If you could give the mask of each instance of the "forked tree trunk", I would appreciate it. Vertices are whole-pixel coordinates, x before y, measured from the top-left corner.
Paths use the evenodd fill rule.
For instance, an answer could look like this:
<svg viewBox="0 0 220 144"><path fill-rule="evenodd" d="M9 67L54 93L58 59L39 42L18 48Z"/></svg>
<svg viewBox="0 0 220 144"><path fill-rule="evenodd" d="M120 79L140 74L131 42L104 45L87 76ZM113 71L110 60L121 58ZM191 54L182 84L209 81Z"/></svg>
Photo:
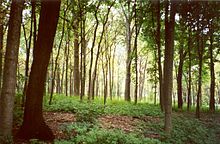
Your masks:
<svg viewBox="0 0 220 144"><path fill-rule="evenodd" d="M47 1L41 0L41 8L39 24L38 38L37 39L36 46L33 53L34 55L28 86L26 94L26 99L24 113L23 124L19 130L18 135L20 138L27 139L54 140L54 136L50 128L46 124L43 117L42 110L42 106L44 90L44 85L46 78L48 63L49 65L50 55L52 51L53 43L56 31L57 24L59 16L60 4L60 0L52 1Z"/></svg>
<svg viewBox="0 0 220 144"><path fill-rule="evenodd" d="M98 45L98 48L96 56L94 68L92 77L92 81L90 89L90 95L92 99L94 99L95 83L96 78L97 74L97 72L98 62L102 47L101 46L101 45L105 31L105 27L108 21L109 14L111 9L114 4L114 2L112 2L112 3L108 8L108 10L103 22L102 31Z"/></svg>
<svg viewBox="0 0 220 144"><path fill-rule="evenodd" d="M22 15L22 11L24 2L23 0L17 1L19 0L13 0L11 6L11 7L8 32L6 50L4 65L3 78L3 84L1 93L0 98L0 142L4 142L5 139L12 136L12 131L13 113L14 101L16 86L16 77L18 58L18 53L20 41L20 31Z"/></svg>
<svg viewBox="0 0 220 144"><path fill-rule="evenodd" d="M98 16L97 16L100 4L101 4L101 1L99 1L94 14L96 21L96 23L93 35L93 40L90 54L90 58L89 73L89 80L88 95L88 100L90 101L92 97L92 87L93 85L92 82L93 84L92 80L92 76L93 60L93 56L94 50L96 39L97 31L99 24Z"/></svg>

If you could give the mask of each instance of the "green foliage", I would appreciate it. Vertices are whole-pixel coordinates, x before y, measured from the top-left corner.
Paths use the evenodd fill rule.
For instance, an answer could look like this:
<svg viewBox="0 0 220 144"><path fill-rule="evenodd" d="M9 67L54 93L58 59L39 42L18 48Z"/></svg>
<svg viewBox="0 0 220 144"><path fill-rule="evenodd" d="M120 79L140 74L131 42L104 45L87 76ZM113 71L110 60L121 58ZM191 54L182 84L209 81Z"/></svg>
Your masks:
<svg viewBox="0 0 220 144"><path fill-rule="evenodd" d="M94 125L87 123L76 123L72 125L67 125L66 128L68 132L72 132L73 128L76 131L77 135L76 137L73 137L69 140L57 140L54 142L58 144L69 143L73 143L78 144L82 143L89 144L104 144L102 143L109 144L143 144L147 143L152 144L160 143L160 141L153 139L145 138L133 133L126 133L120 130L116 129L107 130L105 129L100 128L96 125Z"/></svg>
<svg viewBox="0 0 220 144"><path fill-rule="evenodd" d="M164 116L161 112L159 107L154 105L144 103L140 103L136 105L127 102L121 101L111 101L105 106L100 103L102 103L100 99L95 99L95 101L90 103L84 102L80 102L78 97L69 97L58 95L54 95L54 101L52 105L48 105L46 102L45 105L46 110L51 111L62 111L76 113L77 119L79 121L89 121L91 122L96 118L101 115L111 115L109 114L117 115L121 115L139 117L147 115L150 116ZM91 118L85 118L87 117L93 117Z"/></svg>
<svg viewBox="0 0 220 144"><path fill-rule="evenodd" d="M200 121L196 119L181 115L180 117L179 115L173 117L173 128L171 136L169 137L164 133L163 126L164 121L155 122L151 121L146 123L142 123L138 126L141 127L145 134L145 135L156 134L160 135L160 140L166 143L180 144L184 143L197 144L203 144L218 143L216 142L215 133L219 130L214 131L213 128L213 127L208 128L205 124Z"/></svg>
<svg viewBox="0 0 220 144"><path fill-rule="evenodd" d="M167 142L176 143L189 143L200 144L205 143L203 144L215 143L214 138L215 135L200 121L199 120L186 117L182 116L178 116L173 119L173 130L171 138L170 138L166 140Z"/></svg>

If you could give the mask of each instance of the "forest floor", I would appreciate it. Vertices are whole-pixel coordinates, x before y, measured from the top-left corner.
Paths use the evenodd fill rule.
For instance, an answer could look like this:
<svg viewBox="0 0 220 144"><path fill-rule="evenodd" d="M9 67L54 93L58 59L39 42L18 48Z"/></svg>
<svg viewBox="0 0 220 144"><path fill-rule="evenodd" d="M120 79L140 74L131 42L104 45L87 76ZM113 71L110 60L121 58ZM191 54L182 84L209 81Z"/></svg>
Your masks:
<svg viewBox="0 0 220 144"><path fill-rule="evenodd" d="M207 112L201 112L201 119L196 119L194 112L179 111L174 109L173 116L173 127L172 136L168 138L163 131L164 117L163 113L161 113L158 106L147 104L140 104L136 105L115 101L104 107L100 104L100 101L90 104L86 102L82 103L74 99L70 100L70 99L63 100L59 98L51 106L45 104L45 108L44 117L46 122L52 130L55 136L55 143L61 144L64 143L68 143L103 144L126 144L157 143L192 143L217 144L220 140L220 113L211 114ZM14 144L37 143L45 143L37 140L23 141L24 140L15 139ZM14 134L17 131L21 123L21 118L17 118L14 127ZM20 117L21 113L14 116Z"/></svg>

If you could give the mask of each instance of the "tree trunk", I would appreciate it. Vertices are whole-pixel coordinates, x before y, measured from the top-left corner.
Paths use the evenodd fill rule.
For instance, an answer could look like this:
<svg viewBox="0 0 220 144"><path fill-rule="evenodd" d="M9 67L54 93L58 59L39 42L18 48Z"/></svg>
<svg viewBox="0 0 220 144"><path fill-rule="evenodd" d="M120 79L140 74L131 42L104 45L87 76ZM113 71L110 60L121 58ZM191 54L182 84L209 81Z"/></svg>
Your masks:
<svg viewBox="0 0 220 144"><path fill-rule="evenodd" d="M91 94L89 95L93 98L91 99L94 99L94 93L95 85L95 81L97 73L98 61L102 46L101 48L101 45L105 31L105 27L108 21L108 18L111 8L114 4L114 1L108 8L108 10L103 22L102 32L100 38L98 45L98 48L96 56L95 63L94 67L92 80L90 92Z"/></svg>
<svg viewBox="0 0 220 144"><path fill-rule="evenodd" d="M0 92L1 94L2 82L2 71L3 67L2 69L3 62L2 64L3 56L3 44L4 30L3 32L4 28L2 19L0 19ZM1 1L0 4L1 6Z"/></svg>
<svg viewBox="0 0 220 144"><path fill-rule="evenodd" d="M78 96L80 95L79 91L80 93L80 80L79 65L79 31L78 33L79 29L79 20L76 18L74 25L74 69L73 73L74 83L74 96Z"/></svg>
<svg viewBox="0 0 220 144"><path fill-rule="evenodd" d="M93 59L93 55L96 39L97 31L99 24L98 16L97 15L99 7L101 3L101 2L100 0L96 8L95 14L96 24L93 35L93 40L90 55L91 53L90 60L89 75L89 80L88 95L88 100L90 101L92 97L92 91L91 93L92 85L92 73Z"/></svg>
<svg viewBox="0 0 220 144"><path fill-rule="evenodd" d="M198 46L197 50L199 58L199 69L198 84L198 90L197 94L196 107L196 117L199 118L200 118L200 102L202 94L202 87L201 89L202 85L202 74L203 58L203 38L200 37L198 33L197 34L197 40ZM201 44L200 42L201 40Z"/></svg>
<svg viewBox="0 0 220 144"><path fill-rule="evenodd" d="M211 74L210 78L211 76L210 91L210 97L209 108L210 112L214 112L215 110L215 71L214 67L213 52L213 33L211 28L210 39L209 53L210 55L210 76Z"/></svg>
<svg viewBox="0 0 220 144"><path fill-rule="evenodd" d="M12 136L12 132L13 114L14 101L16 86L16 76L18 59L18 55L20 40L20 30L21 26L22 12L24 1L22 0L18 1L16 0L12 0L9 23L7 39L6 51L4 64L3 79L3 84L1 93L0 98L0 141L4 141L7 137L11 137Z"/></svg>
<svg viewBox="0 0 220 144"><path fill-rule="evenodd" d="M48 64L50 59L50 55L52 51L53 43L56 31L59 15L60 5L60 1L56 0L57 1L45 1L41 0L41 7L39 25L39 29L38 36L35 49L33 53L34 55L28 86L26 94L26 98L23 123L18 133L18 137L25 139L34 139L34 138L42 140L53 140L54 136L50 128L46 124L43 117L42 110L42 106L44 89L44 85L46 78Z"/></svg>
<svg viewBox="0 0 220 144"><path fill-rule="evenodd" d="M69 65L68 67L69 59L69 47L70 43L69 32L68 33L65 49L65 68L66 66L65 70L66 68L65 73L65 95L68 96L68 71ZM74 87L76 85L74 82Z"/></svg>
<svg viewBox="0 0 220 144"><path fill-rule="evenodd" d="M162 67L161 56L162 58L161 51L161 43L160 38L161 40L160 35L161 35L160 32L161 26L160 21L161 17L160 12L160 0L157 0L156 7L157 22L156 35L157 52L158 58L157 62L158 64L159 81L159 89L160 105L161 111L164 111L164 102L163 91L162 93L163 89L162 85L163 81Z"/></svg>
<svg viewBox="0 0 220 144"><path fill-rule="evenodd" d="M58 48L58 50L55 60L55 64L53 65L55 65L53 73L52 71L53 75L52 80L51 90L49 104L50 105L52 104L52 100L54 91L55 81L56 73L58 65L58 59L60 54L60 50L62 45L63 37L64 39L65 25L65 20L63 20L62 30L61 37ZM60 91L63 91L63 83L61 83L61 88L62 90ZM64 12L64 18L66 15L67 7L66 10ZM62 79L63 81L63 77L62 75ZM64 64L63 65L64 67Z"/></svg>
<svg viewBox="0 0 220 144"><path fill-rule="evenodd" d="M188 95L187 100L188 98L187 103L187 111L189 111L191 106L191 100L192 102L191 97L191 86L192 88L191 84L191 80L192 82L191 77L191 30L189 30L188 45L188 52L189 60L188 75Z"/></svg>
<svg viewBox="0 0 220 144"><path fill-rule="evenodd" d="M23 91L22 100L22 104L21 104L23 108L25 101L25 95L27 87L28 78L29 74L29 65L30 49L31 45L32 33L32 29L33 17L33 13L35 12L35 8L34 10L35 7L32 6L32 10L31 21L30 33L29 40L29 44L28 42L25 30L25 28L24 24L22 24L23 28L24 35L26 43L26 54L25 69L25 79Z"/></svg>
<svg viewBox="0 0 220 144"><path fill-rule="evenodd" d="M145 81L147 66L147 62L148 64L147 59L145 63L144 62L144 67L142 68L141 65L141 61L140 63L140 67L139 72L140 72L139 76L140 74L139 79L139 84L140 82L139 91L139 98L141 101L143 97L143 93ZM141 72L141 68L142 70L143 68L143 72Z"/></svg>
<svg viewBox="0 0 220 144"><path fill-rule="evenodd" d="M182 109L183 104L182 91L182 82L183 68L183 64L184 60L182 59L184 59L183 52L183 46L181 41L181 43L179 53L179 62L177 78L177 90L178 94L177 92L178 96L178 109Z"/></svg>
<svg viewBox="0 0 220 144"><path fill-rule="evenodd" d="M85 89L86 73L86 42L85 27L85 22L86 18L85 20L84 16L82 16L80 17L84 19L82 20L81 21L81 77L80 75L81 79L81 86L80 99L82 102L83 97L85 94Z"/></svg>
<svg viewBox="0 0 220 144"><path fill-rule="evenodd" d="M165 54L164 67L164 71L163 92L165 108L165 132L169 135L170 135L172 128L172 119L171 121L172 113L172 96L173 78L173 64L174 46L174 37L175 19L175 6L174 1L171 1L170 10L170 18L168 21L168 1L166 1L165 16Z"/></svg>

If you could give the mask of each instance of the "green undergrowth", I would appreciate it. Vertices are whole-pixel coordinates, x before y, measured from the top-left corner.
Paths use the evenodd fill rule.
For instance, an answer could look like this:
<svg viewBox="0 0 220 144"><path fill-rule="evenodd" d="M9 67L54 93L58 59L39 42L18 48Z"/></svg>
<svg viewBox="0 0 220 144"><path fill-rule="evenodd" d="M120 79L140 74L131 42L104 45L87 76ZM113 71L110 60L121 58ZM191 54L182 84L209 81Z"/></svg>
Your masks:
<svg viewBox="0 0 220 144"><path fill-rule="evenodd" d="M106 105L103 105L103 99L96 99L90 103L86 100L82 101L83 102L79 101L79 97L68 97L61 95L54 95L52 104L50 106L48 103L48 96L44 96L44 111L63 112L69 112L74 114L77 122L71 123L63 123L59 128L68 136L64 139L56 139L54 143L61 144L130 144L152 144L156 143L187 144L215 144L219 143L220 125L219 121L215 121L218 113L211 115L206 115L209 113L202 113L209 118L206 120L199 120L195 118L193 112L188 113L184 111L179 111L174 109L173 116L172 120L173 128L171 136L167 136L164 132L164 114L160 110L159 106L154 105L145 103L138 103L136 106L135 104L117 100L108 101ZM126 132L120 129L113 128L107 129L102 128L98 119L99 117L106 116L104 115L119 116L129 116L139 120L135 124L135 129L131 132ZM14 119L18 126L22 121L23 110L19 107L15 107L14 115Z"/></svg>
<svg viewBox="0 0 220 144"><path fill-rule="evenodd" d="M192 117L187 116L183 114L173 114L172 123L172 132L171 136L167 136L164 132L164 120L162 119L159 121L155 121L141 122L139 125L140 129L142 130L143 134L148 136L153 134L154 135L159 135L161 141L165 143L180 144L215 144L219 143L218 137L216 133L220 132L220 125L216 123L210 121L210 125L205 124L204 122Z"/></svg>
<svg viewBox="0 0 220 144"><path fill-rule="evenodd" d="M90 102L86 100L85 100L81 102L78 97L67 97L58 95L54 95L53 101L52 105L49 105L47 100L44 101L46 111L61 111L66 112L79 113L83 111L86 113L86 112L91 113L95 113L95 115L120 115L137 117L146 116L163 116L158 106L152 105L153 104L140 103L136 105L123 101L118 101L116 100L110 101L105 105L103 105L103 102L99 99L95 99L94 101Z"/></svg>
<svg viewBox="0 0 220 144"><path fill-rule="evenodd" d="M82 122L84 123L79 122L75 122L77 123L62 126L62 129L71 137L67 140L57 140L56 139L55 144L73 144L71 143L78 144L83 144L81 143L90 144L157 144L161 143L159 140L147 138L144 137L135 133L126 133L121 130L117 129L110 129L108 130L101 128L96 124L96 125L88 123Z"/></svg>

